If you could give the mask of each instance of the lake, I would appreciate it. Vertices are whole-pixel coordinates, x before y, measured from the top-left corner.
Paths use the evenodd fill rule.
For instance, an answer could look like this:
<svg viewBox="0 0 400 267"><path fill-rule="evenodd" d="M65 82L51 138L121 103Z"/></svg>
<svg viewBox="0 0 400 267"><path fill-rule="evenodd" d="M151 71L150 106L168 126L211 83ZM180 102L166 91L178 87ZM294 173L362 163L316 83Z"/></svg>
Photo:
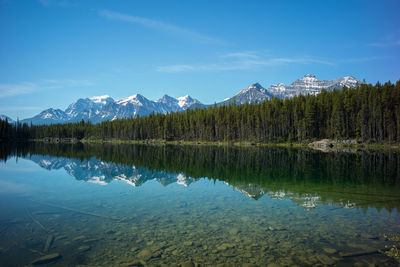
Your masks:
<svg viewBox="0 0 400 267"><path fill-rule="evenodd" d="M104 145L20 143L0 145L0 266L24 266L32 264L36 266L142 266L322 266L326 265L347 266L398 266L395 260L377 251L392 243L384 235L400 234L400 154L395 151L361 151L326 153L304 149L245 147L189 146Z"/></svg>

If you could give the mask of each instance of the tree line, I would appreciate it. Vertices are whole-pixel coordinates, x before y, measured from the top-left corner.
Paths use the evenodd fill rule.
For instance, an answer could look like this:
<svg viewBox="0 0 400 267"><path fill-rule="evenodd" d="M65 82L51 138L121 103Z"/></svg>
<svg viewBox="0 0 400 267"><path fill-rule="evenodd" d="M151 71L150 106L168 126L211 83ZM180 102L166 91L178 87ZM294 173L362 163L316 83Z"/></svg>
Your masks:
<svg viewBox="0 0 400 267"><path fill-rule="evenodd" d="M389 82L382 84L361 84L354 88L337 89L330 91L323 90L317 95L301 95L286 99L272 98L261 103L240 105L232 104L225 106L212 106L201 109L189 109L185 112L174 112L167 114L151 114L147 116L121 119L94 124L83 121L76 123L45 125L10 124L4 121L0 122L0 140L15 137L25 139L39 139L48 137L109 140L113 139L126 140L159 140L227 142L238 142L242 141L257 142L301 142L305 140L326 138L335 139L357 139L361 141L381 142L379 141L400 142L400 80L393 84Z"/></svg>

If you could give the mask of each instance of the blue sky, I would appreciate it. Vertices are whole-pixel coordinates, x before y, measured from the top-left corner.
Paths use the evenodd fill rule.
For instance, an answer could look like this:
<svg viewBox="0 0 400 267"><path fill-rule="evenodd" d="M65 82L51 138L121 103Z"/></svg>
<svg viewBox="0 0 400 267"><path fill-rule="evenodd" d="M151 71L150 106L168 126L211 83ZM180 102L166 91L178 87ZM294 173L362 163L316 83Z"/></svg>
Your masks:
<svg viewBox="0 0 400 267"><path fill-rule="evenodd" d="M139 93L154 101L166 94L176 97L188 94L206 104L220 101L257 81L265 87L280 82L288 84L308 73L313 73L320 79L330 79L351 75L371 83L400 80L400 0L321 1L217 1L95 1L49 0L32 1L0 0L0 114L6 114L14 119L30 117L49 107L65 109L69 104L80 98L108 94L116 100Z"/></svg>

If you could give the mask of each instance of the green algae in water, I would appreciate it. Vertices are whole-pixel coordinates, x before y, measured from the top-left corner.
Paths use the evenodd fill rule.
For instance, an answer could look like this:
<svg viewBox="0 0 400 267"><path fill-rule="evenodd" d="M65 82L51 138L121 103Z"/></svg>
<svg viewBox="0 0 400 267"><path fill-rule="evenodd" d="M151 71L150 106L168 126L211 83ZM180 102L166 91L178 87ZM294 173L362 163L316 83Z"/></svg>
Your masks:
<svg viewBox="0 0 400 267"><path fill-rule="evenodd" d="M400 233L400 215L398 211L400 199L398 169L400 156L396 153L372 153L348 154L344 153L328 154L304 150L247 148L120 146L45 146L34 144L27 147L19 147L11 153L1 157L9 159L0 165L0 262L2 266L23 266L47 255L60 253L51 263L52 266L92 265L96 266L171 265L187 264L239 266L244 265L266 266L271 263L283 266L337 265L341 266L374 263L380 266L396 266L396 261L379 252L356 257L342 257L345 255L376 251L390 243L382 238L382 233ZM49 236L54 237L47 247Z"/></svg>

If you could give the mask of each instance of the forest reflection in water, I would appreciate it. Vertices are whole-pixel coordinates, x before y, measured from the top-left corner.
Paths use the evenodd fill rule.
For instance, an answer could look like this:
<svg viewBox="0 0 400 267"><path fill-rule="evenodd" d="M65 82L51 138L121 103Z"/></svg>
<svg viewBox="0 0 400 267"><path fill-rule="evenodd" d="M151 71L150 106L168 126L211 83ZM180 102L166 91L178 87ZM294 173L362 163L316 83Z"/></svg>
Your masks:
<svg viewBox="0 0 400 267"><path fill-rule="evenodd" d="M400 209L400 158L398 152L362 151L354 153L324 153L316 151L300 149L247 147L187 146L105 145L88 145L78 144L74 145L33 143L21 143L16 146L2 147L1 159L5 160L11 156L28 158L47 170L63 168L76 179L106 184L115 179L123 180L132 185L139 186L150 180L156 180L165 185L177 182L187 185L201 178L206 178L225 182L253 199L257 199L266 194L274 198L290 198L295 202L311 209L319 203L337 206L385 209L390 211L394 208Z"/></svg>
<svg viewBox="0 0 400 267"><path fill-rule="evenodd" d="M265 266L272 263L281 266L339 265L344 266L376 264L380 266L396 266L395 261L377 252L390 242L381 237L383 233L400 234L400 193L399 154L395 152L360 151L355 153L326 153L302 149L248 147L111 145L19 143L0 146L0 183L3 188L0 192L0 262L2 266L22 266L39 261L43 257L51 256L50 264L56 266L85 264L100 266L170 265L205 266L216 265L235 266L246 265Z"/></svg>

